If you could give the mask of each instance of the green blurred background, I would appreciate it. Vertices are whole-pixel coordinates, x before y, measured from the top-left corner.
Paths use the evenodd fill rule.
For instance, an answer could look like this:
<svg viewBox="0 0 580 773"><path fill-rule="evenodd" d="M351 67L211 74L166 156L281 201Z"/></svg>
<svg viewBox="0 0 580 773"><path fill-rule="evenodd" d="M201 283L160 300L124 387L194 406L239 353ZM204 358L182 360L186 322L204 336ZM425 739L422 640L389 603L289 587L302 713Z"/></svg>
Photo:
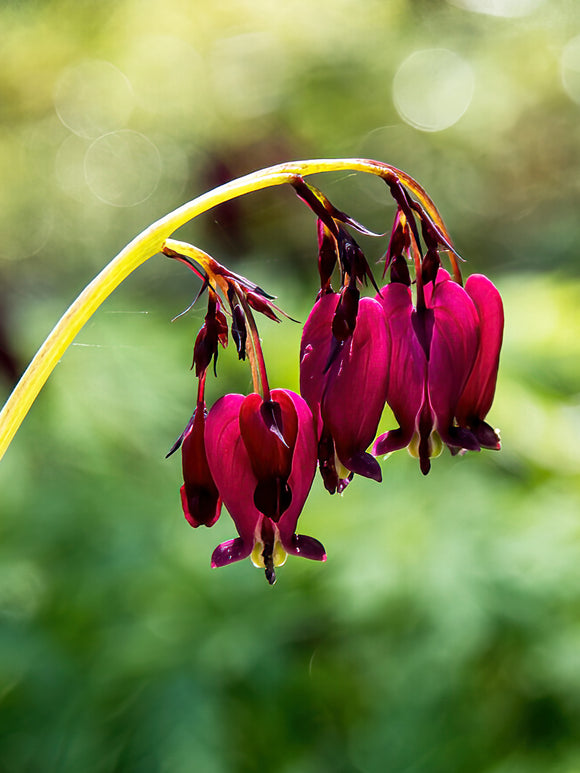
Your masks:
<svg viewBox="0 0 580 773"><path fill-rule="evenodd" d="M370 773L580 773L580 282L577 257L580 227L580 8L577 0L230 0L211 4L195 0L4 0L0 8L0 304L1 343L0 402L60 315L91 277L146 224L221 181L285 159L363 155L392 163L412 174L431 192L470 271L488 273L504 294L507 326L496 400L489 419L502 430L503 451L436 460L427 479L404 451L385 461L383 485L357 478L342 497L328 497L318 479L301 518L301 531L321 539L330 557L325 566L290 558L272 589L248 561L216 571L208 567L213 547L236 533L226 514L212 530L191 530L181 514L179 459L164 456L191 414L195 384L188 365L204 307L170 324L198 289L187 269L158 255L128 279L89 322L50 378L0 466L0 773L174 773L203 772ZM215 210L178 233L277 294L285 311L303 321L314 298L316 245L313 219L289 189L274 189ZM386 231L395 210L378 180L337 173L316 180L333 202L375 230ZM261 324L273 386L297 386L298 324ZM249 373L229 348L208 384L210 402L225 391L250 389ZM372 262L381 256L385 243L360 239Z"/></svg>

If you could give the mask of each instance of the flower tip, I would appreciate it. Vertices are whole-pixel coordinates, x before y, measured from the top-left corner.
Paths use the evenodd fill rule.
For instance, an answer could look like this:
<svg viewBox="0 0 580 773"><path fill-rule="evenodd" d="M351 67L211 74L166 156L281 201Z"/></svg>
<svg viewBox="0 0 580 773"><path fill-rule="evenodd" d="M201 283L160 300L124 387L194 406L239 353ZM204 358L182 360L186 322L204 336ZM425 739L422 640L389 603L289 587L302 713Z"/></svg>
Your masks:
<svg viewBox="0 0 580 773"><path fill-rule="evenodd" d="M244 559L250 555L251 551L251 544L249 547L242 538L238 537L227 541L217 546L213 552L211 559L211 568L218 568Z"/></svg>
<svg viewBox="0 0 580 773"><path fill-rule="evenodd" d="M218 495L217 500L211 492L200 489L188 495L185 483L180 489L181 502L184 515L188 523L194 528L204 525L208 528L214 525L220 517L222 504Z"/></svg>
<svg viewBox="0 0 580 773"><path fill-rule="evenodd" d="M382 482L382 472L379 464L373 456L365 452L361 452L352 456L345 462L344 466L349 470L354 473L378 482Z"/></svg>
<svg viewBox="0 0 580 773"><path fill-rule="evenodd" d="M327 560L327 555L324 546L315 538L305 535L294 535L291 545L286 548L288 553L310 559L323 562Z"/></svg>

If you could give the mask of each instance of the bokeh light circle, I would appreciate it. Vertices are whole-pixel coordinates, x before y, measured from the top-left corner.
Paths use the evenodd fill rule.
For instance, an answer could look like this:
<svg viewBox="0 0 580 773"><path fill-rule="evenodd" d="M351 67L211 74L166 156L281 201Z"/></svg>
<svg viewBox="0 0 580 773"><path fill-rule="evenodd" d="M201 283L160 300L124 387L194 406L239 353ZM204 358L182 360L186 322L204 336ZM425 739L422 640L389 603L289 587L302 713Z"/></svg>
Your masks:
<svg viewBox="0 0 580 773"><path fill-rule="evenodd" d="M399 67L393 79L393 99L397 111L403 120L418 129L431 132L441 131L455 124L469 107L474 92L474 76L471 66L461 56L447 49L425 49L412 53Z"/></svg>
<svg viewBox="0 0 580 773"><path fill-rule="evenodd" d="M87 150L84 159L84 171L86 183L94 195L102 201L113 206L124 207L134 206L144 201L152 195L158 186L162 169L161 157L158 149L154 143L142 134L131 130L123 130L103 135L94 141Z"/></svg>
<svg viewBox="0 0 580 773"><path fill-rule="evenodd" d="M545 0L448 0L451 4L469 11L482 14L500 17L522 17L531 13L542 4Z"/></svg>
<svg viewBox="0 0 580 773"><path fill-rule="evenodd" d="M106 133L124 128L133 109L134 99L131 84L124 74L110 62L96 59L88 59L65 69L61 74L54 89L53 100L56 112L62 123L72 132L82 137L94 139Z"/></svg>
<svg viewBox="0 0 580 773"><path fill-rule="evenodd" d="M570 40L563 49L560 62L561 68L561 77L563 86L570 98L577 103L580 103L580 35Z"/></svg>

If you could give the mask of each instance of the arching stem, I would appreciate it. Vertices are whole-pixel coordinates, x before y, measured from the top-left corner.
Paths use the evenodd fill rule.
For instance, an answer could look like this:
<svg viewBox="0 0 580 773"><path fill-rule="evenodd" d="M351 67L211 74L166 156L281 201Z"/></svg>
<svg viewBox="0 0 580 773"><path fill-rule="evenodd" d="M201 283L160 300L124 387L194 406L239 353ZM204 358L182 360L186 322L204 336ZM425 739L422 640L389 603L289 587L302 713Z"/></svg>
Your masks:
<svg viewBox="0 0 580 773"><path fill-rule="evenodd" d="M61 318L40 348L0 413L0 460L41 389L57 364L80 330L105 300L132 272L160 250L164 241L178 228L190 220L220 204L251 192L291 182L297 177L332 171L358 171L373 174L385 180L396 180L416 198L444 234L448 237L444 224L433 202L420 185L407 174L387 164L367 159L345 159L308 160L284 163L257 171L218 187L185 204L154 223L131 241L86 287Z"/></svg>

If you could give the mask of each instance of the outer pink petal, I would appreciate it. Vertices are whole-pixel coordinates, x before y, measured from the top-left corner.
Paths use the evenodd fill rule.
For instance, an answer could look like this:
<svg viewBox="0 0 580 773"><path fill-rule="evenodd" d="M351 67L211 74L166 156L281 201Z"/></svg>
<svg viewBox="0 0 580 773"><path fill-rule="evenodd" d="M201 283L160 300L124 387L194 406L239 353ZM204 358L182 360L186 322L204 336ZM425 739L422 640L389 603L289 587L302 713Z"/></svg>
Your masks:
<svg viewBox="0 0 580 773"><path fill-rule="evenodd" d="M471 433L453 426L457 403L462 393L476 357L478 344L478 319L474 304L463 288L452 280L437 283L431 299L431 307L434 312L434 323L428 367L428 378L429 398L437 423L437 429L444 442L472 450L479 450L480 445Z"/></svg>
<svg viewBox="0 0 580 773"><path fill-rule="evenodd" d="M295 407L298 419L298 431L294 450L291 473L288 480L292 493L292 501L290 507L281 517L278 523L281 542L288 553L299 555L317 560L325 560L326 556L323 546L313 538L295 534L298 519L309 493L316 470L317 458L317 439L311 412L305 400L295 393L288 390L282 390L274 389L272 393L272 399L276 400L279 393L284 392L292 401Z"/></svg>
<svg viewBox="0 0 580 773"><path fill-rule="evenodd" d="M381 289L381 294L375 297L383 306L390 339L390 354L388 362L388 380L386 400L400 425L398 429L390 431L379 437L372 451L377 455L388 453L408 445L416 428L416 421L422 405L426 373L426 359L425 354L413 330L411 319L413 308L410 288L400 283L392 283Z"/></svg>
<svg viewBox="0 0 580 773"><path fill-rule="evenodd" d="M211 561L211 568L221 567L244 559L250 555L252 548L252 544L246 542L240 537L227 541L217 546L212 554Z"/></svg>
<svg viewBox="0 0 580 773"><path fill-rule="evenodd" d="M320 416L320 406L327 376L325 372L330 357L332 341L332 320L340 297L336 292L322 296L315 304L304 326L301 342L300 355L300 392L312 411L319 436L322 428L322 422Z"/></svg>
<svg viewBox="0 0 580 773"><path fill-rule="evenodd" d="M291 544L284 544L286 551L290 554L307 558L311 560L326 561L327 557L324 546L319 541L312 537L305 535L294 535Z"/></svg>
<svg viewBox="0 0 580 773"><path fill-rule="evenodd" d="M374 439L385 401L388 377L387 364L389 360L389 339L382 306L376 299L364 298L360 301L355 330L350 338L346 340L339 354L329 369L326 387L323 395L321 409L324 423L333 437L338 458L350 471L381 481L381 472L378 463L365 451Z"/></svg>
<svg viewBox="0 0 580 773"><path fill-rule="evenodd" d="M477 311L479 321L480 341L476 360L457 407L456 413L459 424L470 424L474 418L481 420L485 418L491 407L494 396L503 334L504 319L503 306L500 294L490 280L482 275L472 275L467 279L465 290L472 300Z"/></svg>
<svg viewBox="0 0 580 773"><path fill-rule="evenodd" d="M205 438L207 456L210 469L223 501L228 510L247 549L247 556L253 548L255 530L261 515L254 505L253 497L257 482L239 429L239 413L244 396L240 394L229 394L219 399L210 410L206 419Z"/></svg>

